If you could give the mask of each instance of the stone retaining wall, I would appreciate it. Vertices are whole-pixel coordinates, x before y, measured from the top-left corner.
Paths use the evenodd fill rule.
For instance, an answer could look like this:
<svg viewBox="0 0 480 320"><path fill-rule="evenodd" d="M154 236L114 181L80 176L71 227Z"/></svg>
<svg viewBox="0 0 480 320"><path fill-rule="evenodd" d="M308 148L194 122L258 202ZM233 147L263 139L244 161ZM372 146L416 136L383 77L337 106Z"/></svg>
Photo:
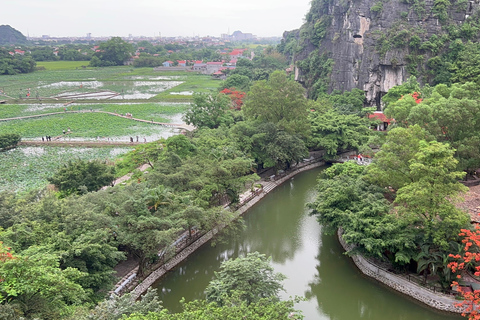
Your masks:
<svg viewBox="0 0 480 320"><path fill-rule="evenodd" d="M360 255L353 255L351 258L360 271L367 276L377 280L391 288L399 292L409 296L429 306L438 310L455 313L462 313L463 309L455 305L459 303L453 296L433 292L423 287L400 276L394 274L383 269ZM341 230L338 230L338 236L339 242L346 251L350 250L355 246L346 244L341 235Z"/></svg>

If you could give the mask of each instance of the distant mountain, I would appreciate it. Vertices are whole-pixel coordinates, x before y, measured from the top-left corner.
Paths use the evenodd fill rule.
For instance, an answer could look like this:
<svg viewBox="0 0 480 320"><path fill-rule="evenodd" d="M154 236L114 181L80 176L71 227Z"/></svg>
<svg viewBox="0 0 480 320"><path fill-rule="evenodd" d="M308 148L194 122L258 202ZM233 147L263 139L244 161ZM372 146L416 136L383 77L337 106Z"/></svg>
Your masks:
<svg viewBox="0 0 480 320"><path fill-rule="evenodd" d="M0 25L0 45L22 44L26 44L27 43L27 39L22 33L8 25Z"/></svg>

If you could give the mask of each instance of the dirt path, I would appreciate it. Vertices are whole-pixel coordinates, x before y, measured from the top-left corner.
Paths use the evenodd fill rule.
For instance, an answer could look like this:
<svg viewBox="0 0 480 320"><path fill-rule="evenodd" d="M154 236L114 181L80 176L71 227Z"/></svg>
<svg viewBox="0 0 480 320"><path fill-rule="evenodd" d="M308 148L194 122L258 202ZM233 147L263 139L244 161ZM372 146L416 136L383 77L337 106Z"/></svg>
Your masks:
<svg viewBox="0 0 480 320"><path fill-rule="evenodd" d="M145 143L143 142L114 141L76 141L62 140L50 141L28 140L23 140L17 145L24 146L50 146L73 147L99 147L118 146L125 147L137 145Z"/></svg>

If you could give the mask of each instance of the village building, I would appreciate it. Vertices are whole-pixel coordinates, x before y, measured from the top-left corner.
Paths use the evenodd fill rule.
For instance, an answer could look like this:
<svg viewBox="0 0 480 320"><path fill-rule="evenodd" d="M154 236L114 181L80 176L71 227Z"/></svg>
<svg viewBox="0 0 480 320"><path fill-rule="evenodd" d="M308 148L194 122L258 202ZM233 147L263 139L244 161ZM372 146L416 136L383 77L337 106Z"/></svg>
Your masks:
<svg viewBox="0 0 480 320"><path fill-rule="evenodd" d="M395 121L392 119L387 118L382 111L376 111L372 114L369 114L368 117L370 119L378 120L382 121L377 125L376 130L379 131L386 131L391 122Z"/></svg>

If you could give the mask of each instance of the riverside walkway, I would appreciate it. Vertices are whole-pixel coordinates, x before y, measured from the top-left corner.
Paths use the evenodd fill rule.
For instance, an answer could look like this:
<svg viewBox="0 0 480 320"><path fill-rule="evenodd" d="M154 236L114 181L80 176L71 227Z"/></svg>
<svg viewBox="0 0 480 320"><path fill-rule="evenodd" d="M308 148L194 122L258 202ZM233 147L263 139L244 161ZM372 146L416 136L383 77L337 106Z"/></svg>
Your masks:
<svg viewBox="0 0 480 320"><path fill-rule="evenodd" d="M35 118L48 116L64 114L81 113L101 113L119 117L140 122L141 122L168 127L177 128L188 131L191 131L195 129L195 127L190 125L184 124L177 124L171 123L157 122L152 120L148 120L136 118L131 117L133 116L128 116L111 112L95 110L88 111L84 110L82 111L72 111L56 112L25 116L0 119L0 122L5 121L19 120Z"/></svg>
<svg viewBox="0 0 480 320"><path fill-rule="evenodd" d="M125 275L117 284L113 293L119 295L132 290L132 297L137 298L144 292L158 279L174 268L199 248L213 238L224 226L220 226L207 232L190 244L185 246L185 240L189 232L184 232L172 245L177 247L177 254L163 264L159 266L148 276L140 282L136 275L138 269L138 265ZM271 191L292 177L299 173L325 164L322 158L312 158L292 167L289 171L280 176L276 176L275 179L269 178L258 181L263 186L254 192L248 190L240 195L240 201L235 212L235 219L248 211L251 207L257 203Z"/></svg>

